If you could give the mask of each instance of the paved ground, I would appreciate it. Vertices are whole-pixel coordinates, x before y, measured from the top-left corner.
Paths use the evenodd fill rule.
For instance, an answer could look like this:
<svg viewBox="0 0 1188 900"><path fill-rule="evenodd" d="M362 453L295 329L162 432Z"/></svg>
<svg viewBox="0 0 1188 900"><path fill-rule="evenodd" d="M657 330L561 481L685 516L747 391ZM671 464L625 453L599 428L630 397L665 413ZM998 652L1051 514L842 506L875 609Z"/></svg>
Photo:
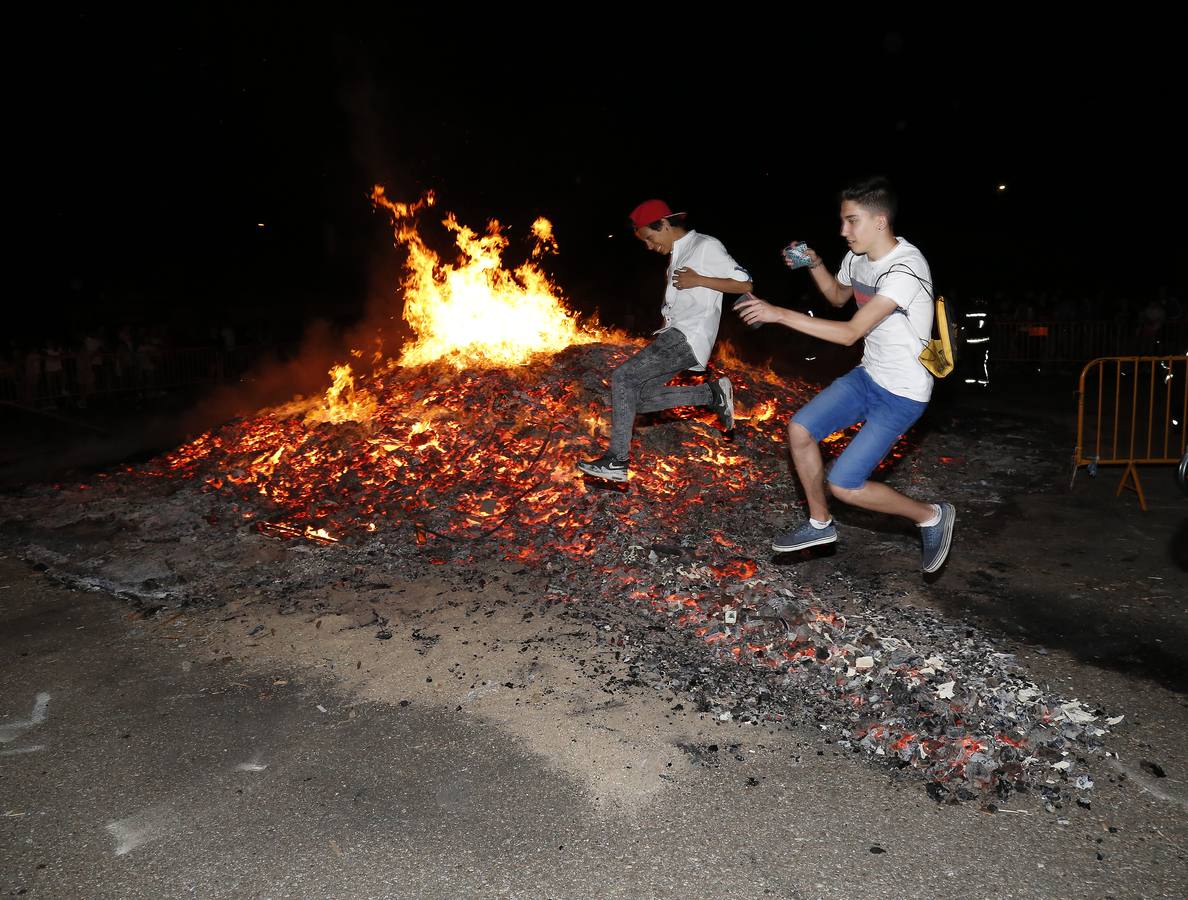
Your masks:
<svg viewBox="0 0 1188 900"><path fill-rule="evenodd" d="M595 794L588 783L510 730L455 705L367 701L320 668L258 665L208 652L209 622L129 621L126 608L111 599L68 592L5 560L0 672L6 685L0 781L0 890L34 896L515 897L844 897L856 894L1030 897L1093 896L1181 897L1187 872L1182 698L1152 684L1050 658L1050 674L1129 711L1133 730L1113 742L1124 760L1097 784L1091 809L1062 809L1050 815L1024 798L992 815L972 804L938 807L915 782L900 783L806 731L744 728L675 712L657 737L671 748L650 762L629 735L591 707L582 739L627 749L620 766L676 771L637 804ZM671 699L642 694L613 702L671 709ZM675 747L699 747L695 762ZM444 662L423 669L447 678Z"/></svg>
<svg viewBox="0 0 1188 900"><path fill-rule="evenodd" d="M925 603L997 631L1037 680L1127 714L1108 744L1119 759L1099 762L1091 805L1048 811L1025 795L992 814L975 803L937 806L915 780L897 781L805 727L757 727L717 721L649 688L603 694L592 672L562 662L588 649L601 678L626 668L592 634L573 629L554 611L534 605L533 633L565 633L566 651L530 666L499 653L481 662L483 680L459 676L462 648L494 641L522 618L514 592L497 598L492 586L457 599L490 612L443 619L440 585L403 585L409 623L389 642L333 622L253 612L241 597L214 611L163 612L145 620L111 597L67 591L14 558L0 564L0 894L46 897L851 897L856 895L1010 897L1182 897L1188 886L1188 753L1184 752L1186 626L1185 501L1155 469L1147 481L1150 512L1113 495L1116 474L1080 479L1073 493L1019 479L1020 491L973 529L945 577L920 595ZM1059 446L1064 434L1042 408L1029 413L1007 404L1027 427L1025 439ZM435 622L455 640L426 648L413 624ZM874 565L854 555L813 560L811 566ZM992 401L966 417L972 427L997 413Z"/></svg>

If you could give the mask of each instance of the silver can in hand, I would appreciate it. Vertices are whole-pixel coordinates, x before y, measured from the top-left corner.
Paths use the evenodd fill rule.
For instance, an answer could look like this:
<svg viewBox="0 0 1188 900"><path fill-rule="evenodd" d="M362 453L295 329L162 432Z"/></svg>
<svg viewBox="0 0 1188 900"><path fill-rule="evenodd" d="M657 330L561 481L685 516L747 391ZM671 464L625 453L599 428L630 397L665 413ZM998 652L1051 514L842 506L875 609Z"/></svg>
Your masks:
<svg viewBox="0 0 1188 900"><path fill-rule="evenodd" d="M811 266L813 261L807 256L808 245L801 241L794 241L782 250L782 255L786 264L793 269Z"/></svg>

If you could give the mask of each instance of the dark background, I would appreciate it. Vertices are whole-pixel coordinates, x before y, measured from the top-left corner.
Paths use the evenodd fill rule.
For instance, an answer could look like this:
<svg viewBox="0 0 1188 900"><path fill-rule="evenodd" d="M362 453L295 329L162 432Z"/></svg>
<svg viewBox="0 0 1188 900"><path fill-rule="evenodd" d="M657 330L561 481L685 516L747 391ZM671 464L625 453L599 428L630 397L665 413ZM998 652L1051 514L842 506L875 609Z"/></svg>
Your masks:
<svg viewBox="0 0 1188 900"><path fill-rule="evenodd" d="M625 227L626 213L652 195L691 212L694 226L722 239L735 258L755 274L757 293L793 305L808 302L808 276L783 269L778 250L792 238L808 240L835 266L844 253L837 231L836 191L850 179L873 173L889 175L903 196L898 231L926 252L939 291L962 299L1006 302L1024 290L1060 291L1134 302L1163 287L1182 296L1183 183L1176 131L1179 85L1167 22L1111 23L1080 32L1001 11L981 18L932 13L874 23L853 12L828 22L791 7L743 22L714 21L722 10L661 9L662 28L626 8L540 8L514 24L493 11L449 10L419 19L402 12L385 19L298 18L280 9L217 8L162 18L71 12L31 29L29 66L16 91L22 163L10 174L28 212L20 219L17 264L32 276L8 319L15 335L147 321L198 330L225 320L292 342L316 319L345 327L392 305L401 264L386 216L373 212L367 195L375 182L403 201L434 188L439 206L478 230L493 216L510 227L509 261L522 260L529 224L537 214L553 220L562 253L545 264L577 309L646 329L659 304L663 262L643 250Z"/></svg>

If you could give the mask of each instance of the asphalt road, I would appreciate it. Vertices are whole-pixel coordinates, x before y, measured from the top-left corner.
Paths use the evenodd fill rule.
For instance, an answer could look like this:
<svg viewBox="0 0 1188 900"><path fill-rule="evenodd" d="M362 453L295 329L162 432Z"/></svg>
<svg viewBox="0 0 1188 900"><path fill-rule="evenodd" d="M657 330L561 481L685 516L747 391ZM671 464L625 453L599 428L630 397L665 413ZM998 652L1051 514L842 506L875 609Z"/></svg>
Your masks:
<svg viewBox="0 0 1188 900"><path fill-rule="evenodd" d="M805 731L717 724L722 750L670 780L661 792L636 808L614 809L598 803L580 782L497 726L461 710L361 701L319 669L263 670L229 658L219 660L107 596L67 591L11 557L0 564L0 895L84 897L845 897L857 896L1181 897L1186 883L1185 773L1173 753L1185 721L1183 696L1109 672L1065 668L1125 702L1140 721L1122 753L1164 760L1163 779L1142 771L1136 756L1129 775L1104 769L1090 810L1075 808L1048 815L1035 801L987 814L976 803L939 806L915 782L892 782L884 772ZM709 727L692 713L682 727Z"/></svg>

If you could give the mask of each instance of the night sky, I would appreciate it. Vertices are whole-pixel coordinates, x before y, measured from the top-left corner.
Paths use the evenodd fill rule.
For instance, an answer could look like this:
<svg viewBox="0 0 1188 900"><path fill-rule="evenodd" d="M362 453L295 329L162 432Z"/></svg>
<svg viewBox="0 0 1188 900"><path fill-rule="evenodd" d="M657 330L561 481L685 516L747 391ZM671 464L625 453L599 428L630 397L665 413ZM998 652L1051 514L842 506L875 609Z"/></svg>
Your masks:
<svg viewBox="0 0 1188 900"><path fill-rule="evenodd" d="M925 250L940 291L966 300L1029 290L1143 296L1164 285L1184 296L1181 153L1168 135L1181 102L1172 60L1150 35L1103 26L1088 34L1007 19L957 26L923 18L857 27L812 20L790 8L751 21L656 30L629 14L602 10L588 32L535 19L513 40L502 23L472 20L460 33L461 9L436 21L289 19L280 13L198 12L165 20L70 13L53 24L49 53L17 99L27 160L16 189L31 205L20 261L35 263L31 301L17 304L16 332L167 319L195 329L218 319L270 319L284 338L318 318L346 326L391 297L401 264L385 217L373 212L366 194L378 182L396 199L414 199L427 188L472 228L494 216L511 227L513 261L536 214L553 219L562 254L547 265L577 308L615 320L636 304L644 321L660 303L662 261L645 253L624 226L629 208L653 195L692 212L695 227L719 237L756 278L756 293L791 304L808 287L779 264L779 249L792 238L809 240L833 266L843 256L834 197L845 181L875 172L889 176L903 195L898 231Z"/></svg>

